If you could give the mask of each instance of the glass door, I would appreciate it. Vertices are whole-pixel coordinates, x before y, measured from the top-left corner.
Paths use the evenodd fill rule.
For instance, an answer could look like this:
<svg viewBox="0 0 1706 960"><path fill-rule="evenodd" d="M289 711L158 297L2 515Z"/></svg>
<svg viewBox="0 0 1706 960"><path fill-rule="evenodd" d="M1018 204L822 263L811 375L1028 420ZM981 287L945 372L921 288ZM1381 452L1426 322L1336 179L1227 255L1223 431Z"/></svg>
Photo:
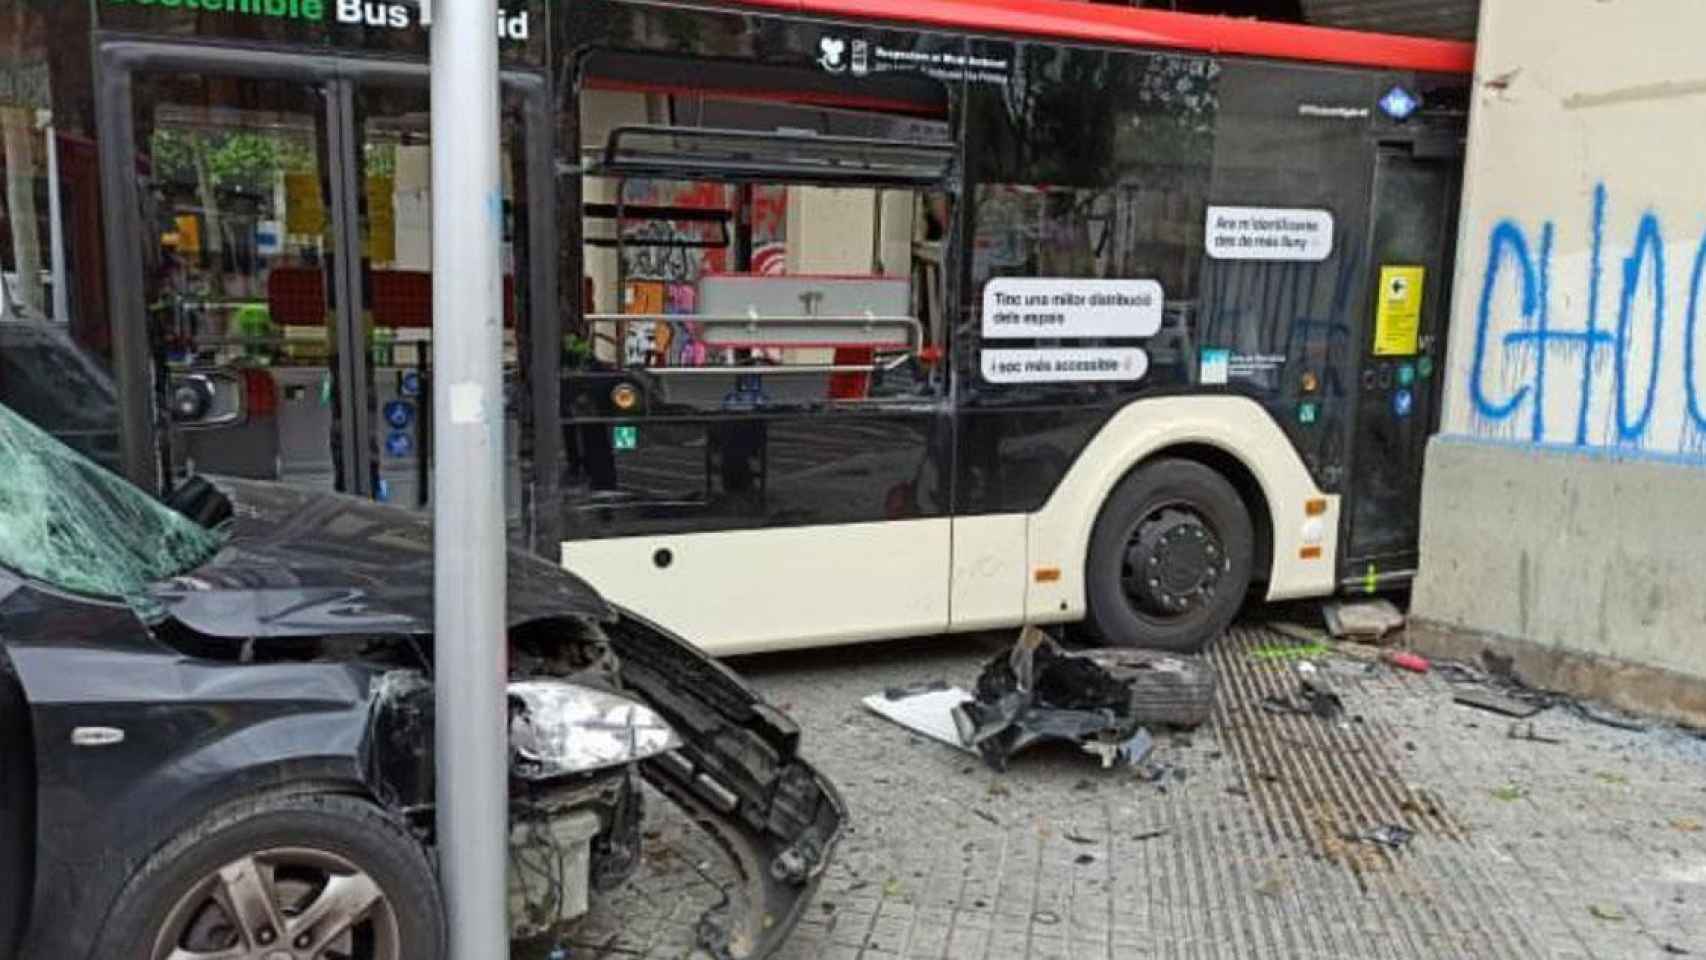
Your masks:
<svg viewBox="0 0 1706 960"><path fill-rule="evenodd" d="M354 92L355 130L362 175L360 210L362 321L366 328L370 360L370 444L375 453L374 497L420 510L429 506L432 455L431 390L432 303L430 141L429 92L419 84L362 86ZM522 425L529 406L522 388L530 379L522 365L524 334L531 329L526 309L530 287L526 204L516 204L518 185L525 194L524 100L511 89L505 94L500 140L504 230L501 259L503 273L502 318L505 396L505 496L512 537L524 537L524 489L534 478L522 466L534 458Z"/></svg>
<svg viewBox="0 0 1706 960"><path fill-rule="evenodd" d="M340 441L355 421L337 365L342 352L336 268L342 247L331 171L330 91L322 84L174 72L136 74L132 86L142 286L157 408L165 425L161 467L168 487L197 472L276 480L324 490L357 490L359 461Z"/></svg>
<svg viewBox="0 0 1706 960"><path fill-rule="evenodd" d="M416 509L430 504L431 209L428 71L425 65L115 40L98 51L105 82L100 108L103 190L116 214L106 223L109 289L136 292L117 303L114 334L123 469L145 488L168 490L192 473L219 473L344 492ZM555 504L561 323L556 314L555 197L548 104L543 76L505 71L503 131L507 497L513 539L554 557L558 547Z"/></svg>

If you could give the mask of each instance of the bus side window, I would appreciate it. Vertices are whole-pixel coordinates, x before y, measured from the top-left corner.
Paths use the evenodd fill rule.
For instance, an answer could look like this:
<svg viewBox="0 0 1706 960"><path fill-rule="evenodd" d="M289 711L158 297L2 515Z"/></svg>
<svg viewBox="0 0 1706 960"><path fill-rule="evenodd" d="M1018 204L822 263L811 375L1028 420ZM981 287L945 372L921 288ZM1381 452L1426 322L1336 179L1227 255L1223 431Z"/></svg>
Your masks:
<svg viewBox="0 0 1706 960"><path fill-rule="evenodd" d="M855 176L833 187L809 181L810 152L834 150L837 135L882 133L883 116L864 114L823 119L828 111L670 94L640 94L592 89L582 90L584 272L594 292L584 312L586 349L600 367L631 371L658 404L702 410L757 406L794 407L913 399L939 392L945 332L942 264L952 213L952 199L940 189L894 182L891 170L878 165L869 185ZM738 166L777 170L774 178L737 175L718 167L717 137L739 130ZM627 173L621 164L628 141L641 161L684 171L680 177ZM662 125L654 117L694 117L694 125ZM826 127L808 137L789 131Z"/></svg>

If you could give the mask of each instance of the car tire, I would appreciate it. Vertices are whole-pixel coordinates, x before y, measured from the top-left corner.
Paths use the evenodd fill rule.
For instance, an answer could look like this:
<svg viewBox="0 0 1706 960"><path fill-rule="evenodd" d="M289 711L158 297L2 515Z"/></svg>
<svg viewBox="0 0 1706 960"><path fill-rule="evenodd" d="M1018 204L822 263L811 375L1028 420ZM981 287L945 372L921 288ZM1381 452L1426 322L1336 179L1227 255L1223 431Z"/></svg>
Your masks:
<svg viewBox="0 0 1706 960"><path fill-rule="evenodd" d="M131 878L105 924L96 956L118 960L160 960L178 947L212 953L222 944L276 945L287 956L290 947L315 948L326 937L358 960L442 960L445 952L445 919L435 873L425 850L401 822L365 800L338 794L294 793L245 800L212 813L167 843ZM238 925L229 904L239 897L247 901L252 922ZM316 922L322 909L326 918L355 917L347 933L335 933L341 923ZM273 903L270 913L256 896L260 893Z"/></svg>
<svg viewBox="0 0 1706 960"><path fill-rule="evenodd" d="M1129 719L1145 727L1195 728L1208 720L1214 704L1217 677L1213 667L1202 658L1160 650L1110 648L1085 651L1081 654L1126 686L1130 694Z"/></svg>
<svg viewBox="0 0 1706 960"><path fill-rule="evenodd" d="M1193 461L1163 458L1138 468L1120 482L1106 500L1093 529L1085 567L1088 631L1098 640L1112 646L1149 648L1177 652L1199 652L1226 629L1240 610L1251 581L1254 550L1254 527L1244 502L1230 482L1217 471Z"/></svg>

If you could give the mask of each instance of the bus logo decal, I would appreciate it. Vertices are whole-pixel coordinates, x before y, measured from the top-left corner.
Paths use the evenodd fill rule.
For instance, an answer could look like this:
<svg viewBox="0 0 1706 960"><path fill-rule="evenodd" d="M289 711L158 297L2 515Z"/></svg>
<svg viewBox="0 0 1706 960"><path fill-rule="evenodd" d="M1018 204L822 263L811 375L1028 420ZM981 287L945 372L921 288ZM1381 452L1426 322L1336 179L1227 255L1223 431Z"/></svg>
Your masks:
<svg viewBox="0 0 1706 960"><path fill-rule="evenodd" d="M847 65L843 59L847 46L847 41L842 38L825 36L820 39L819 44L820 54L818 62L826 71L833 73L840 73L846 71Z"/></svg>

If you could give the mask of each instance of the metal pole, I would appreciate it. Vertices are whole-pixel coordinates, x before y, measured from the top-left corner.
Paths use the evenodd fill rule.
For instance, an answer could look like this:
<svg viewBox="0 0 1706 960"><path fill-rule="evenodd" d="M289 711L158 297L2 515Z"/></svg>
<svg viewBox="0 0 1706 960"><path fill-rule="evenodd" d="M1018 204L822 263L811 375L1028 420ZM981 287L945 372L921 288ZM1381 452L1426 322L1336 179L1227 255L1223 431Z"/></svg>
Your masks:
<svg viewBox="0 0 1706 960"><path fill-rule="evenodd" d="M433 279L433 356L435 624L437 831L448 923L450 960L505 960L509 956L506 890L508 817L503 446L501 233L503 210L499 163L498 67L495 0L436 0L431 31L431 163Z"/></svg>
<svg viewBox="0 0 1706 960"><path fill-rule="evenodd" d="M38 111L39 123L45 134L50 216L50 245L51 273L53 285L51 319L63 324L69 322L68 296L64 239L62 222L61 187L58 170L57 143L57 132L51 121L51 111Z"/></svg>

